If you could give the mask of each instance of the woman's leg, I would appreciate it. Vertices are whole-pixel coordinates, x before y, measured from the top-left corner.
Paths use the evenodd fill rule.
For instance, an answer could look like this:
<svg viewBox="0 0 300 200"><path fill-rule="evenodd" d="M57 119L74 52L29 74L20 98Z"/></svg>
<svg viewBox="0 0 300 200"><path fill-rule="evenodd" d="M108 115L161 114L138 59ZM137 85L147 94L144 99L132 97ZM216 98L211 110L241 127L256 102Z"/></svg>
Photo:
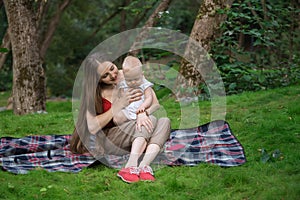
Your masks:
<svg viewBox="0 0 300 200"><path fill-rule="evenodd" d="M171 130L170 123L171 125L170 120L169 118L160 118L159 120L158 118L157 124L149 141L149 144L156 144L162 148L167 140L169 139L170 135L170 128Z"/></svg>
<svg viewBox="0 0 300 200"><path fill-rule="evenodd" d="M128 121L129 121L129 120L125 114L124 112L126 111L121 110L123 111L119 111L121 112L115 114L113 118L113 122L117 125L120 125Z"/></svg>
<svg viewBox="0 0 300 200"><path fill-rule="evenodd" d="M150 165L151 163L156 157L160 151L167 139L169 138L170 134L170 120L167 118L160 118L157 122L156 126L150 139L144 156L139 166L141 167Z"/></svg>
<svg viewBox="0 0 300 200"><path fill-rule="evenodd" d="M121 178L124 181L130 183L139 181L139 168L137 167L138 161L138 160L140 156L144 150L146 146L146 140L142 137L136 137L133 141L129 158L124 168L121 169L117 174L117 176Z"/></svg>
<svg viewBox="0 0 300 200"><path fill-rule="evenodd" d="M132 144L132 146L128 162L126 163L125 168L130 167L137 167L138 163L138 160L141 155L144 151L146 146L146 140L142 137L139 137L135 138Z"/></svg>
<svg viewBox="0 0 300 200"><path fill-rule="evenodd" d="M147 148L144 156L143 159L139 165L139 167L148 166L151 164L151 163L156 157L160 151L160 146L156 144L149 144Z"/></svg>
<svg viewBox="0 0 300 200"><path fill-rule="evenodd" d="M134 135L135 139L133 140L129 159L125 166L125 167L138 166L138 162L139 158L145 150L146 147L148 142L151 137L152 133L148 133L148 132L145 127L142 127L141 133L136 130ZM154 116L150 116L150 118L154 127L157 125L157 120Z"/></svg>
<svg viewBox="0 0 300 200"><path fill-rule="evenodd" d="M160 118L157 122L156 126L151 137L149 142L144 157L139 166L141 167L150 165L151 163L156 157L160 151L164 144L166 142L170 135L170 120L167 118Z"/></svg>
<svg viewBox="0 0 300 200"><path fill-rule="evenodd" d="M154 174L152 169L150 165L155 158L156 158L160 151L163 147L164 144L169 137L170 133L170 120L167 118L160 118L158 121L156 126L150 139L144 156L139 166L139 176L140 180L147 181L155 181Z"/></svg>

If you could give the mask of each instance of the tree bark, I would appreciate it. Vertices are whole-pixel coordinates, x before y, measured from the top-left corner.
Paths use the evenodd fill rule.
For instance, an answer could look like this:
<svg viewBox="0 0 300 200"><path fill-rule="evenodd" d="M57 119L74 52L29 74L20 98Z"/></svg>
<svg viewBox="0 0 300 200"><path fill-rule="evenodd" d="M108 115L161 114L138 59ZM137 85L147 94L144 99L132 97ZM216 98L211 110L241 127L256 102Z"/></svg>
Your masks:
<svg viewBox="0 0 300 200"><path fill-rule="evenodd" d="M191 39L199 43L200 46L208 53L210 49L210 43L216 39L221 33L219 32L219 28L222 22L226 19L227 15L218 13L217 10L220 9L229 9L234 1L232 0L221 1L219 0L204 0L201 5L199 10L190 35ZM201 92L200 86L203 82L202 75L209 73L204 70L210 70L207 68L202 68L201 72L200 74L199 68L196 67L183 58L181 62L181 66L179 70L179 74L177 78L178 93L176 94L178 98L183 98L200 94ZM191 58L197 62L198 64L202 62L200 57L204 58L206 55L199 56L199 52L195 52L193 48L189 45L187 45L186 54ZM213 63L207 64L209 65Z"/></svg>
<svg viewBox="0 0 300 200"><path fill-rule="evenodd" d="M39 38L37 27L36 15L34 12L34 1L28 0L20 0L14 1L8 0L4 0L5 7L9 25L9 33L12 47L13 63L13 109L15 114L21 115L29 113L32 113L46 109L46 97L45 76L42 64L42 58L41 58L38 44Z"/></svg>
<svg viewBox="0 0 300 200"><path fill-rule="evenodd" d="M39 30L40 28L41 30L41 21L42 23L44 16L45 18L45 12L46 14L45 10L49 8L49 3L47 1L41 0L43 1L38 1L37 4L38 4L37 8L38 8L36 16L36 22L37 22L36 24Z"/></svg>
<svg viewBox="0 0 300 200"><path fill-rule="evenodd" d="M162 0L160 4L158 6L154 11L146 22L142 29L141 33L139 34L134 43L131 47L130 49L130 53L129 54L133 56L137 56L140 50L139 49L135 49L136 47L142 40L147 38L147 34L148 34L147 28L152 27L156 24L157 18L159 17L159 13L165 11L169 6L172 1L173 0Z"/></svg>

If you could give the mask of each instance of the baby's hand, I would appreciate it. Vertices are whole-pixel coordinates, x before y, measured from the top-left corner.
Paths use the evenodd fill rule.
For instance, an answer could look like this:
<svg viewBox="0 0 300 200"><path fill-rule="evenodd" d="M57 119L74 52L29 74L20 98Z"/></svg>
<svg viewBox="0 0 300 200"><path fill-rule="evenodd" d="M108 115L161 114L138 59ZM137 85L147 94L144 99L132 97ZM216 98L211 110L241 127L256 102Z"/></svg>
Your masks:
<svg viewBox="0 0 300 200"><path fill-rule="evenodd" d="M139 107L136 112L137 113L143 113L145 111L145 107Z"/></svg>

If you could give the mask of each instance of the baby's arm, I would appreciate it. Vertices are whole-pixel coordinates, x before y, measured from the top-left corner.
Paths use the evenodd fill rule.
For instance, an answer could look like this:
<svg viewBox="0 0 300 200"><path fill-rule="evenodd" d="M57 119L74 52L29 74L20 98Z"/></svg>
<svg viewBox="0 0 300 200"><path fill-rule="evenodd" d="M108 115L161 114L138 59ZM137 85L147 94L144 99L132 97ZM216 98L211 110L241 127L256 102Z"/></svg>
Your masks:
<svg viewBox="0 0 300 200"><path fill-rule="evenodd" d="M150 115L160 108L160 105L156 95L153 89L151 87L152 99L152 103L150 107L146 109L146 113Z"/></svg>
<svg viewBox="0 0 300 200"><path fill-rule="evenodd" d="M137 111L137 113L142 112L143 112L148 108L151 106L153 98L152 93L151 87L148 87L144 92L144 101L139 107Z"/></svg>

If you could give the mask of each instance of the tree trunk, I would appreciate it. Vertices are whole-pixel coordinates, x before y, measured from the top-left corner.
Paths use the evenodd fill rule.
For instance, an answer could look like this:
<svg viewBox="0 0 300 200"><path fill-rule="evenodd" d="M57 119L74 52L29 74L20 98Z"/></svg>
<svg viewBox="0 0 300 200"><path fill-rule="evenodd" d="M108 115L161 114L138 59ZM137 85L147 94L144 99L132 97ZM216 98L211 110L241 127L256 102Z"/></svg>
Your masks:
<svg viewBox="0 0 300 200"><path fill-rule="evenodd" d="M135 49L136 47L142 40L147 38L147 34L148 34L147 28L152 27L155 25L160 12L162 12L166 10L169 6L172 1L173 0L162 0L161 2L146 22L142 29L141 33L139 34L134 43L131 47L130 49L130 53L129 54L133 56L137 56L140 50L139 49Z"/></svg>
<svg viewBox="0 0 300 200"><path fill-rule="evenodd" d="M8 0L4 0L4 3L7 15L9 26L9 33L12 47L13 63L13 107L14 113L20 115L40 111L44 111L46 108L45 102L46 104L45 76L40 55L38 43L39 37L37 27L36 15L34 12L34 1L28 0L18 0L14 1Z"/></svg>
<svg viewBox="0 0 300 200"><path fill-rule="evenodd" d="M196 19L190 35L191 39L199 43L199 44L207 53L210 49L210 43L215 40L215 38L222 34L218 31L221 24L228 17L224 14L220 14L216 11L219 9L229 9L234 1L232 0L223 1L215 0L204 0L201 5ZM201 69L201 72L194 66L185 59L183 58L181 62L181 66L179 70L179 74L177 78L177 83L178 89L177 98L183 98L196 95L197 97L201 92L200 85L204 82L202 78L203 74L207 74L206 70L210 69ZM189 44L186 50L186 54L193 60L195 60L197 64L201 63L201 57L197 51L196 53L194 49ZM206 55L202 55L205 60ZM211 65L211 63L207 65Z"/></svg>

